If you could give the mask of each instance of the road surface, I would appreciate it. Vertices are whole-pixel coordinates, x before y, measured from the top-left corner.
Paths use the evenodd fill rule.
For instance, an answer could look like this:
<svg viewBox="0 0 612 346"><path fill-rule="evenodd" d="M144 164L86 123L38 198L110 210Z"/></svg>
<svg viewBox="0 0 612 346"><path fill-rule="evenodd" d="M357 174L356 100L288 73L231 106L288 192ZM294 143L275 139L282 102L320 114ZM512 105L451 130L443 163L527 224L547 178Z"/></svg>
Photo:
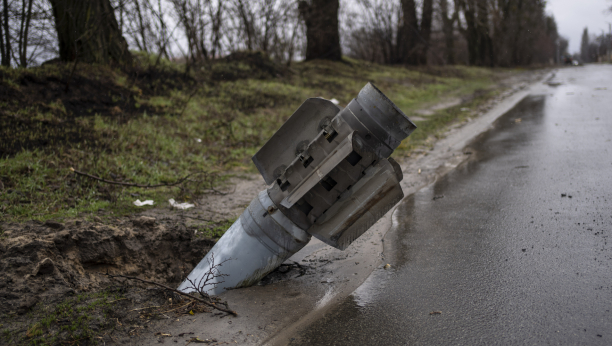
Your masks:
<svg viewBox="0 0 612 346"><path fill-rule="evenodd" d="M354 293L292 339L291 345L524 344L612 344L612 64L561 69L547 86L542 87L496 121L493 129L481 135L465 149L471 153L469 160L434 184L405 199L394 215L399 225L385 237L385 260L392 268L378 270Z"/></svg>

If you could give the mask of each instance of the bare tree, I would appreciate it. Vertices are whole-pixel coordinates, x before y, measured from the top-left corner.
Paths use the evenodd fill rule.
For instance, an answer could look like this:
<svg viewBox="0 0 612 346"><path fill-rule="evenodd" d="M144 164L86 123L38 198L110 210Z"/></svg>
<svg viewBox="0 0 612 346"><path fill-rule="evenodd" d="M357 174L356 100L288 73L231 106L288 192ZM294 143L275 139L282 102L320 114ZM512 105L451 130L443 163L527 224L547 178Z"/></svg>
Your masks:
<svg viewBox="0 0 612 346"><path fill-rule="evenodd" d="M20 29L19 33L18 44L19 58L19 62L22 67L26 67L28 63L27 55L28 37L28 32L30 27L30 23L32 15L32 6L33 0L22 0Z"/></svg>
<svg viewBox="0 0 612 346"><path fill-rule="evenodd" d="M335 60L341 60L342 56L340 45L338 17L339 7L339 0L301 0L299 3L299 10L306 26L306 37L307 41L306 56L306 60L320 59Z"/></svg>
<svg viewBox="0 0 612 346"><path fill-rule="evenodd" d="M72 61L78 59L84 62L97 63L108 63L112 61L120 63L131 63L131 58L127 44L120 31L113 9L110 4L109 0L93 0L89 1L73 0L51 0L58 38L60 59L64 61Z"/></svg>
<svg viewBox="0 0 612 346"><path fill-rule="evenodd" d="M453 10L451 14L449 7L449 0L439 0L440 14L442 25L442 30L444 35L445 51L445 60L447 64L455 64L455 40L454 33L455 29L454 27L457 20L458 16L457 6L453 6Z"/></svg>
<svg viewBox="0 0 612 346"><path fill-rule="evenodd" d="M379 63L390 64L394 64L401 63L403 59L403 43L400 38L400 28L402 24L402 13L399 1L375 0L358 0L354 9L344 14L343 19L345 23L347 35L344 40L348 50L348 55L357 58Z"/></svg>
<svg viewBox="0 0 612 346"><path fill-rule="evenodd" d="M170 0L173 5L174 9L175 18L182 28L187 42L187 54L192 63L201 60L208 60L217 56L220 49L220 44L222 36L222 23L224 12L224 2L220 0L216 1L208 0Z"/></svg>
<svg viewBox="0 0 612 346"><path fill-rule="evenodd" d="M293 0L232 0L228 5L227 9L228 15L224 21L224 42L223 49L228 52L234 52L243 50L252 51L261 51L277 61L290 63L299 48L301 36L301 29L299 20L297 3Z"/></svg>
<svg viewBox="0 0 612 346"><path fill-rule="evenodd" d="M9 25L9 16L10 8L9 4L7 0L3 0L2 19L3 32L4 36L0 32L0 41L3 41L2 48L2 59L1 64L4 66L10 66L11 62L11 43Z"/></svg>
<svg viewBox="0 0 612 346"><path fill-rule="evenodd" d="M0 15L0 47L1 63L6 66L16 66L27 67L38 62L45 58L56 54L56 37L53 28L53 20L50 14L50 6L49 2L41 0L31 0L11 1L3 0Z"/></svg>
<svg viewBox="0 0 612 346"><path fill-rule="evenodd" d="M172 35L175 28L170 30L168 26L169 16L167 13L169 3L161 0L114 0L115 11L118 12L119 22L119 26L131 45L136 47L138 50L149 53L154 53L158 55L156 62L157 64L162 56L169 59L171 55L171 47Z"/></svg>
<svg viewBox="0 0 612 346"><path fill-rule="evenodd" d="M495 61L494 57L492 40L490 34L490 20L487 0L457 0L456 5L462 10L466 25L465 29L460 26L460 30L463 34L468 42L469 60L470 65L487 66L493 66Z"/></svg>
<svg viewBox="0 0 612 346"><path fill-rule="evenodd" d="M486 31L492 43L491 63L500 66L527 65L534 63L547 63L556 56L555 48L558 35L555 19L546 15L545 10L546 4L544 0L518 1L498 0L488 4L487 14L492 18L492 24L487 25ZM488 65L487 57L480 57L480 62ZM484 35L484 28L480 35Z"/></svg>
<svg viewBox="0 0 612 346"><path fill-rule="evenodd" d="M412 65L427 64L427 53L429 48L433 15L433 0L423 0L422 4L421 17L420 22L417 15L417 10L415 0L402 0L403 24L401 35L404 45L403 62Z"/></svg>

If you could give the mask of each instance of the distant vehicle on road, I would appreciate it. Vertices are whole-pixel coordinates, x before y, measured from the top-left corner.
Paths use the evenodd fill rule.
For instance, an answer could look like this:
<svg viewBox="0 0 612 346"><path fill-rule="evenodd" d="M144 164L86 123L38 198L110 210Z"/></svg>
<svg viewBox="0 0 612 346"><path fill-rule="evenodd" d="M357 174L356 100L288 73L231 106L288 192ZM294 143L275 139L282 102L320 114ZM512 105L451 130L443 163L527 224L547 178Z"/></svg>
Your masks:
<svg viewBox="0 0 612 346"><path fill-rule="evenodd" d="M577 59L575 59L570 56L564 56L563 61L564 64L567 65L577 66L581 66L583 64Z"/></svg>

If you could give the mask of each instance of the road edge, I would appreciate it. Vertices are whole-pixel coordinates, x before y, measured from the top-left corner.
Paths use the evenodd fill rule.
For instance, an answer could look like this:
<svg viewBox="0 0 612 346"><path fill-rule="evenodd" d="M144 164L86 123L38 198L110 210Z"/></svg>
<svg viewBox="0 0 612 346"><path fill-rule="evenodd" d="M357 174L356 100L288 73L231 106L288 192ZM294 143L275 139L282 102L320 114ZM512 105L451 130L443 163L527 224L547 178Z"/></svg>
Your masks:
<svg viewBox="0 0 612 346"><path fill-rule="evenodd" d="M547 72L541 77L530 83L520 84L510 89L512 92L483 114L458 127L451 128L442 139L438 140L430 152L424 152L409 158L404 158L399 162L405 179L401 183L405 198L432 184L438 179L449 173L469 158L470 152L464 152L464 148L479 135L487 131L498 118L509 111L535 90L537 85L554 76L554 70ZM293 336L321 317L345 298L349 296L366 281L374 271L383 263L382 258L378 258L377 264L360 284L349 292L343 291L337 291L333 298L329 299L323 304L317 304L315 309L297 320L279 332L268 337L260 344L272 346L288 344ZM399 202L376 224L374 232L370 231L363 236L369 236L366 241L371 241L374 234L381 239L380 254L384 252L384 239L397 223L394 216L397 209L403 202Z"/></svg>

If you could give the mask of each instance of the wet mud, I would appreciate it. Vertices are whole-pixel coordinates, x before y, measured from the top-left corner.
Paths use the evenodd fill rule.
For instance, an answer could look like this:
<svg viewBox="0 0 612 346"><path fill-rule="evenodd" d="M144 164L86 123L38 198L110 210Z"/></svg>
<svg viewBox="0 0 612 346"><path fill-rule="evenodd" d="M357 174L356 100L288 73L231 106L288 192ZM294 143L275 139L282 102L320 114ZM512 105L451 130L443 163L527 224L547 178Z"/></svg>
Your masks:
<svg viewBox="0 0 612 346"><path fill-rule="evenodd" d="M106 273L138 276L162 283L176 284L194 267L214 244L214 240L198 237L194 230L180 224L164 224L151 217L141 216L111 224L75 220L64 223L49 221L45 223L31 222L18 225L4 225L3 240L0 244L0 270L4 274L0 278L0 313L25 313L39 302L58 299L66 295L103 288L111 284L111 280L102 274Z"/></svg>

